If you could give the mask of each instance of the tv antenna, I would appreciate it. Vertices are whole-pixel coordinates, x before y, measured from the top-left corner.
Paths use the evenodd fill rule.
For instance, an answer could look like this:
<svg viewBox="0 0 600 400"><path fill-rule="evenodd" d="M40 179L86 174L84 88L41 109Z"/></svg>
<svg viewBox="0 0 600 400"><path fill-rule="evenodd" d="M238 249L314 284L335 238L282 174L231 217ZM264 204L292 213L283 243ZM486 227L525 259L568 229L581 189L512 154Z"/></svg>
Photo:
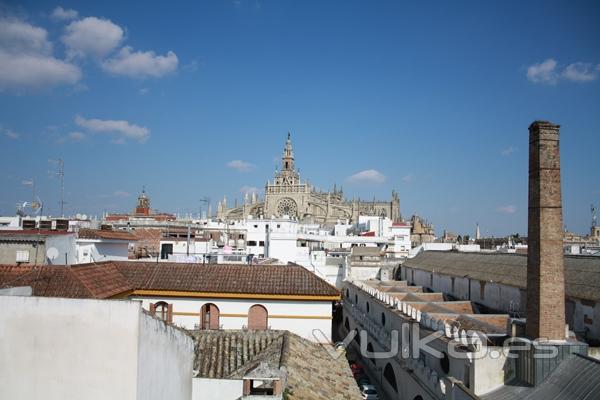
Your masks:
<svg viewBox="0 0 600 400"><path fill-rule="evenodd" d="M50 176L58 176L60 180L60 201L59 201L61 217L64 218L64 204L66 203L64 200L64 161L61 157L56 160L52 159L48 160L48 162L53 164L57 164L57 170L49 170L48 172Z"/></svg>

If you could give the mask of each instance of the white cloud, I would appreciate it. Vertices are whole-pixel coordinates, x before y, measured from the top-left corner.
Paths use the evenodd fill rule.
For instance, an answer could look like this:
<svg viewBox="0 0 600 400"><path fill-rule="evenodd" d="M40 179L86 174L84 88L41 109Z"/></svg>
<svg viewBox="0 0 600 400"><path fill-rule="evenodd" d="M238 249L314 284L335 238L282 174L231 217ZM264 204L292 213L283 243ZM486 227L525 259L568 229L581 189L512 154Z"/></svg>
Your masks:
<svg viewBox="0 0 600 400"><path fill-rule="evenodd" d="M115 197L124 198L130 197L131 195L130 193L125 191L120 190L116 190L118 191L113 192L113 196Z"/></svg>
<svg viewBox="0 0 600 400"><path fill-rule="evenodd" d="M123 75L134 78L160 77L176 70L178 65L178 59L175 53L170 50L165 56L157 55L152 51L143 52L141 51L134 51L131 47L127 46L121 49L115 56L102 62L102 67L109 72L118 75Z"/></svg>
<svg viewBox="0 0 600 400"><path fill-rule="evenodd" d="M68 137L72 140L76 141L80 141L84 139L85 138L85 134L81 132L76 131L68 133Z"/></svg>
<svg viewBox="0 0 600 400"><path fill-rule="evenodd" d="M501 151L501 155L505 156L509 156L518 150L517 149L517 148L510 146Z"/></svg>
<svg viewBox="0 0 600 400"><path fill-rule="evenodd" d="M20 134L9 129L0 129L0 130L4 136L10 139L16 140L20 138L21 135Z"/></svg>
<svg viewBox="0 0 600 400"><path fill-rule="evenodd" d="M232 160L226 164L227 168L233 169L238 171L239 172L249 172L253 171L256 167L254 164L241 160Z"/></svg>
<svg viewBox="0 0 600 400"><path fill-rule="evenodd" d="M0 19L0 91L7 89L31 89L54 86L61 84L76 84L81 78L81 71L77 66L55 58L52 54L52 45L47 39L47 32L42 28L36 27L23 21L17 20Z"/></svg>
<svg viewBox="0 0 600 400"><path fill-rule="evenodd" d="M595 66L591 63L578 62L569 64L561 71L556 60L551 58L539 63L535 64L527 68L527 78L534 83L549 84L556 84L561 80L565 80L577 82L589 82L597 79L600 68L600 64Z"/></svg>
<svg viewBox="0 0 600 400"><path fill-rule="evenodd" d="M65 33L62 38L63 43L67 46L69 57L92 55L100 58L105 56L118 46L124 38L124 30L119 26L106 19L102 19L94 17L87 17L83 19L71 22L65 29Z"/></svg>
<svg viewBox="0 0 600 400"><path fill-rule="evenodd" d="M245 195L247 194L250 195L254 193L258 194L260 191L260 189L256 187L252 186L242 186L239 191Z"/></svg>
<svg viewBox="0 0 600 400"><path fill-rule="evenodd" d="M374 169L367 169L369 170L364 170L357 173L347 178L347 181L353 183L375 183L379 184L385 182L386 178L382 173Z"/></svg>
<svg viewBox="0 0 600 400"><path fill-rule="evenodd" d="M595 80L597 78L598 72L600 69L600 64L595 67L591 63L587 63L577 62L567 66L562 73L563 78L571 81L582 82L587 82Z"/></svg>
<svg viewBox="0 0 600 400"><path fill-rule="evenodd" d="M65 21L75 19L78 17L78 13L76 10L70 9L64 9L63 7L59 6L52 11L51 18L58 21Z"/></svg>
<svg viewBox="0 0 600 400"><path fill-rule="evenodd" d="M37 27L20 20L0 19L0 47L3 51L11 53L30 54L44 54L49 55L52 51L52 45L47 38L47 32L44 28Z"/></svg>
<svg viewBox="0 0 600 400"><path fill-rule="evenodd" d="M122 120L112 120L90 119L86 119L78 115L75 118L75 123L79 126L88 129L89 131L103 133L110 133L118 136L113 141L113 143L121 144L125 143L126 139L131 139L136 140L141 143L145 142L148 138L150 132L148 128L129 123L128 121Z"/></svg>
<svg viewBox="0 0 600 400"><path fill-rule="evenodd" d="M531 81L535 83L556 84L558 77L556 70L557 64L556 60L550 58L540 63L535 64L527 68L527 78Z"/></svg>
<svg viewBox="0 0 600 400"><path fill-rule="evenodd" d="M516 212L516 206L512 205L503 205L505 206L500 206L495 210L498 212L504 214L515 214Z"/></svg>

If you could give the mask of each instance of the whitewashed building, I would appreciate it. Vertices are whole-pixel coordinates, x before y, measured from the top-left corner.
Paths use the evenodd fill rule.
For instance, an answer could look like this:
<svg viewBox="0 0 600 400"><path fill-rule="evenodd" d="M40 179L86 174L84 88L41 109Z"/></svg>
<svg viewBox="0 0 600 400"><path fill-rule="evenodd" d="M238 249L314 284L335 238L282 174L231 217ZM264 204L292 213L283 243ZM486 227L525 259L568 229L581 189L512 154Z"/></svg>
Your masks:
<svg viewBox="0 0 600 400"><path fill-rule="evenodd" d="M89 400L118 399L159 400L165 399L190 400L192 395L193 341L189 335L145 313L139 302L14 296L0 296L0 325L2 329L0 346L0 399L36 399L57 400L81 398Z"/></svg>

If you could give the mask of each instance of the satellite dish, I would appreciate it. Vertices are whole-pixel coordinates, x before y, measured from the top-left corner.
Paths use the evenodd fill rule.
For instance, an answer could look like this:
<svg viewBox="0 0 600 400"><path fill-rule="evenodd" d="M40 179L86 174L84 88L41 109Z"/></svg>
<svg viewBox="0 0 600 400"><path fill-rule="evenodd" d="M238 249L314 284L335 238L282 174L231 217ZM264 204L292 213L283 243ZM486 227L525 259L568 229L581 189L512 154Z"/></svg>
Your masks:
<svg viewBox="0 0 600 400"><path fill-rule="evenodd" d="M81 217L82 217L80 213L77 213L76 216L77 219L81 219Z"/></svg>
<svg viewBox="0 0 600 400"><path fill-rule="evenodd" d="M87 218L88 218L86 214L82 214L84 215L81 215L81 219L83 220L87 220Z"/></svg>
<svg viewBox="0 0 600 400"><path fill-rule="evenodd" d="M46 254L47 258L51 261L55 260L59 255L59 253L58 249L54 247L50 247L46 252Z"/></svg>

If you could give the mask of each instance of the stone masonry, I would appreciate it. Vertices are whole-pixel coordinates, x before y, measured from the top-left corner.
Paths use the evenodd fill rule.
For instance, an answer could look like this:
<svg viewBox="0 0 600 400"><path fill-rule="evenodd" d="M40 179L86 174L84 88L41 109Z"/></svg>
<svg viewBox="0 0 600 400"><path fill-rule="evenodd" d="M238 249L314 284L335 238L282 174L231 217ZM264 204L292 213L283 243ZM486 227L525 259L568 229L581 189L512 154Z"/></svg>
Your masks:
<svg viewBox="0 0 600 400"><path fill-rule="evenodd" d="M565 340L565 296L563 246L563 226L561 192L559 136L560 126L546 121L534 121L529 128L529 195L527 289L527 315L526 332L529 339L546 338L552 340Z"/></svg>

